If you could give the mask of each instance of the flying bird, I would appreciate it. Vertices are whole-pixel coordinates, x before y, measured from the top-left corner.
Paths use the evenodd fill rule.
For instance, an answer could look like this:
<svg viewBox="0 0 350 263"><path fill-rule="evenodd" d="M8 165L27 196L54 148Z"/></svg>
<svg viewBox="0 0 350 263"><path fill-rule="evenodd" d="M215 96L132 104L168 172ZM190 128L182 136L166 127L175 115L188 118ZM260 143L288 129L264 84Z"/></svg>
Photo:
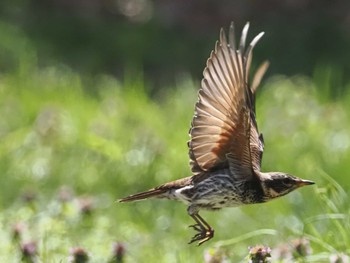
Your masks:
<svg viewBox="0 0 350 263"><path fill-rule="evenodd" d="M261 164L264 147L263 135L258 131L255 108L255 93L268 66L267 62L263 63L256 72L250 85L249 77L253 48L263 35L263 32L257 35L246 48L246 39L250 23L245 24L237 49L235 38L234 25L231 23L227 40L224 30L221 29L219 39L216 43L215 48L211 53L204 70L194 114L189 132L190 138L188 143L191 172L192 176L169 182L146 191L129 196L119 200L121 202L126 202L152 198L163 198L181 201L188 205L187 211L196 223L190 226L197 232L189 243L198 242L198 246L212 238L215 230L199 215L199 210L216 210L227 207L235 207L248 204L263 203L287 194L302 186L314 184L314 182L302 179L283 172L261 172Z"/></svg>

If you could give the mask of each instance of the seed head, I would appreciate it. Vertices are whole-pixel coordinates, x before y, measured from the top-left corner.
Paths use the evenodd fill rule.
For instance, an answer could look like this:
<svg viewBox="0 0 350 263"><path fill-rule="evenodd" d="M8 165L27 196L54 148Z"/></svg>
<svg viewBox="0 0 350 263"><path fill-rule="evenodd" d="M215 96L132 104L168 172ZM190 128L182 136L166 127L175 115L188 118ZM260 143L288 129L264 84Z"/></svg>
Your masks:
<svg viewBox="0 0 350 263"><path fill-rule="evenodd" d="M68 261L74 263L84 263L88 262L89 258L88 252L83 248L81 247L75 247L70 249L70 255Z"/></svg>
<svg viewBox="0 0 350 263"><path fill-rule="evenodd" d="M303 257L310 255L312 252L312 251L309 240L304 238L299 238L301 239L296 239L292 241L293 251L294 258Z"/></svg>
<svg viewBox="0 0 350 263"><path fill-rule="evenodd" d="M249 263L266 263L270 262L271 254L271 249L262 245L257 245L253 247L249 247Z"/></svg>
<svg viewBox="0 0 350 263"><path fill-rule="evenodd" d="M22 258L23 261L26 262L30 263L35 262L35 258L37 254L37 243L34 241L28 241L30 242L23 243L20 247Z"/></svg>
<svg viewBox="0 0 350 263"><path fill-rule="evenodd" d="M112 251L113 255L111 261L110 259L110 263L114 262L116 263L120 263L124 262L124 257L126 252L126 248L125 244L124 244L120 242L117 242L113 244Z"/></svg>

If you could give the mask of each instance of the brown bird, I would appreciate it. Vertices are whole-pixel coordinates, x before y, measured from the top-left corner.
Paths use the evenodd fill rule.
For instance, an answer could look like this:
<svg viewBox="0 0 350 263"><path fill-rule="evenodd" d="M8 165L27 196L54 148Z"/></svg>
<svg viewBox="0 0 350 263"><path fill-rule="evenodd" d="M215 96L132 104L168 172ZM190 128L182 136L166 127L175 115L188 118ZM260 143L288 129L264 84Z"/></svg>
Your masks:
<svg viewBox="0 0 350 263"><path fill-rule="evenodd" d="M262 203L284 195L302 186L314 184L314 182L306 180L281 172L261 172L261 164L264 146L262 134L259 134L256 120L255 105L255 92L268 66L267 62L263 63L256 72L251 85L249 85L249 74L252 57L252 49L264 33L258 34L251 42L247 49L245 45L249 22L244 26L238 49L236 49L234 27L231 22L228 41L222 28L220 32L220 38L210 56L204 69L203 76L190 132L189 153L192 176L163 184L147 191L128 196L118 201L125 202L145 199L153 197L164 198L181 201L188 205L188 214L194 219L195 224L191 226L197 233L188 243L198 241L200 245L213 237L214 230L199 214L200 209L211 210L216 210L226 207L234 207L247 204Z"/></svg>

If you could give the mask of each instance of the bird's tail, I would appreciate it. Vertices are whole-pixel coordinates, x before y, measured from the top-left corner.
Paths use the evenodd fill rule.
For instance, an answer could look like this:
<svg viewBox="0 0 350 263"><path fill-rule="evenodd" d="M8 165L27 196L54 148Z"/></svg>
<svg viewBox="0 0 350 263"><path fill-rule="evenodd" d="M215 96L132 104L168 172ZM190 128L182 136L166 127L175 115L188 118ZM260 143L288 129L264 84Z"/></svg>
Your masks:
<svg viewBox="0 0 350 263"><path fill-rule="evenodd" d="M152 197L156 197L159 196L167 191L167 189L160 189L154 188L147 191L134 194L118 200L120 202L128 202L140 200L147 199Z"/></svg>
<svg viewBox="0 0 350 263"><path fill-rule="evenodd" d="M179 179L175 181L169 182L159 186L151 189L147 191L134 194L118 200L120 202L127 202L140 200L147 199L153 197L165 197L167 196L162 194L166 194L169 190L173 190L181 188L190 185L192 182L192 177L184 177L186 178Z"/></svg>

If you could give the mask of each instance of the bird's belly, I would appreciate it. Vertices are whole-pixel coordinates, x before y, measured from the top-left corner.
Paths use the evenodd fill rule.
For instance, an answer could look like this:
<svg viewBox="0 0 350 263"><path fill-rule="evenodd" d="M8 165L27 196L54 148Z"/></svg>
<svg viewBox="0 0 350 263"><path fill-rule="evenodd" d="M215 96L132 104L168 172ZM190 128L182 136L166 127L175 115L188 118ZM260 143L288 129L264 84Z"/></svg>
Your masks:
<svg viewBox="0 0 350 263"><path fill-rule="evenodd" d="M191 204L195 205L201 208L213 210L222 208L227 207L234 207L242 205L247 203L246 196L243 185L239 182L231 180L233 179L225 174L211 177L195 186L193 190L194 194L191 199Z"/></svg>
<svg viewBox="0 0 350 263"><path fill-rule="evenodd" d="M222 192L218 194L214 193L213 193L201 196L200 198L193 199L191 203L194 205L198 206L198 207L210 210L214 210L223 208L228 207L235 207L243 205L245 203L238 194L237 194L230 192L226 194Z"/></svg>

